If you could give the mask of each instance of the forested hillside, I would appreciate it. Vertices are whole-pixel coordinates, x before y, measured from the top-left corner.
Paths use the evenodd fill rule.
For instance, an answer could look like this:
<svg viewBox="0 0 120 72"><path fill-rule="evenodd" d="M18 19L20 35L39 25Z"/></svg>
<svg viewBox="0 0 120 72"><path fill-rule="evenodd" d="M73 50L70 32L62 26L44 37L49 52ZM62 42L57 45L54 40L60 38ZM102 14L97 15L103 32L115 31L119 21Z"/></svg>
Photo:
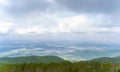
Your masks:
<svg viewBox="0 0 120 72"><path fill-rule="evenodd" d="M12 58L8 57L0 58L0 72L120 72L120 64L119 62L120 58L119 56L117 57L110 58L106 57L98 58L88 61L73 62L67 61L59 57L55 56L29 56L25 57L16 57Z"/></svg>
<svg viewBox="0 0 120 72"><path fill-rule="evenodd" d="M64 62L60 63L50 63L46 64L40 63L28 63L20 64L6 65L0 67L0 72L120 72L120 64L116 64L106 63L102 64L97 62L79 62L73 63L67 62Z"/></svg>

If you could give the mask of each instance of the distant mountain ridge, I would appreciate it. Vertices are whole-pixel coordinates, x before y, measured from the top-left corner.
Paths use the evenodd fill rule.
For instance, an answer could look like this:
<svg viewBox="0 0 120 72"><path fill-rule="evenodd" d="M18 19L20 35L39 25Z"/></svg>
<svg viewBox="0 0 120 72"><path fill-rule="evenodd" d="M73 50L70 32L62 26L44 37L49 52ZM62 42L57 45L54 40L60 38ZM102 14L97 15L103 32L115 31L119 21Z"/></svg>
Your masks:
<svg viewBox="0 0 120 72"><path fill-rule="evenodd" d="M56 62L64 62L65 60L59 57L55 56L28 56L24 57L6 57L0 58L0 64L15 64L28 63L43 63Z"/></svg>
<svg viewBox="0 0 120 72"><path fill-rule="evenodd" d="M26 56L24 57L6 57L0 58L0 65L7 64L16 64L29 63L45 63L56 62L59 63L57 62L62 62L67 61L59 57L55 56ZM120 56L116 56L118 57L106 57L96 58L88 61L94 61L102 63L120 63Z"/></svg>
<svg viewBox="0 0 120 72"><path fill-rule="evenodd" d="M96 61L102 63L120 63L120 56L116 56L118 57L106 57L96 58L89 61Z"/></svg>

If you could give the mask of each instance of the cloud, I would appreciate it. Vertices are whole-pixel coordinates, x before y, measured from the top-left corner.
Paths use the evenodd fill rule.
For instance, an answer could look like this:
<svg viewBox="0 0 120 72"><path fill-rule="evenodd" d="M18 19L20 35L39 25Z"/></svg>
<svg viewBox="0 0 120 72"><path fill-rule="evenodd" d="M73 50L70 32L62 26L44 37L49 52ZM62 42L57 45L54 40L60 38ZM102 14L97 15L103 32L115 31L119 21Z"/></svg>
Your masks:
<svg viewBox="0 0 120 72"><path fill-rule="evenodd" d="M51 2L53 1L47 0L34 0L36 1L30 0L11 0L8 2L10 2L9 6L7 8L8 13L9 13L14 16L15 14L15 16L18 15L16 16L20 15L18 16L22 15L34 12L35 11L37 11L42 12L47 10L47 8L48 10L50 6L51 8Z"/></svg>
<svg viewBox="0 0 120 72"><path fill-rule="evenodd" d="M6 31L10 30L10 33L16 35L18 34L23 35L34 35L39 35L48 33L52 34L63 33L81 33L99 32L120 32L119 27L120 27L119 22L119 15L120 14L114 15L113 10L114 11L116 11L118 6L117 5L117 0L116 1L110 0L91 0L93 1L85 0L86 1L80 0L64 0L66 1L60 0L34 0L36 1L28 0L9 0L11 1L5 0L7 1L4 1L9 3L9 6L6 6L5 9L1 10L0 11L0 16L1 14L3 18L0 17L1 21L6 22L14 23L12 31L8 27L4 28ZM71 9L75 11L81 12L83 13L76 13L71 11ZM105 13L110 13L108 12L112 12L113 14L107 14ZM64 7L68 9L69 10L64 10ZM3 1L1 0L1 4ZM116 17L117 15L118 15L118 17ZM3 30L2 28L1 31ZM60 8L62 9L59 9ZM9 11L6 11L7 10Z"/></svg>
<svg viewBox="0 0 120 72"><path fill-rule="evenodd" d="M116 22L112 21L111 17L107 16L109 15L101 14L91 14L93 15L86 14L70 16L59 16L59 14L58 13L54 14L48 13L50 14L39 14L39 12L37 16L33 14L34 15L30 15L27 17L23 17L25 18L20 19L14 23L13 31L10 33L15 34L26 35L30 34L35 35L47 34L51 33L49 34L67 33L87 33L104 32L102 33L107 32L112 32L119 33L120 31L119 27L120 28L119 24L112 24Z"/></svg>
<svg viewBox="0 0 120 72"><path fill-rule="evenodd" d="M59 4L57 5L61 5L59 6L65 8L68 10L77 11L75 12L85 13L83 12L88 13L111 13L117 10L118 9L117 5L119 1L117 0L54 0Z"/></svg>
<svg viewBox="0 0 120 72"><path fill-rule="evenodd" d="M18 34L22 35L33 34L31 33L35 34L39 34L37 35L42 34L44 34L46 30L43 28L39 26L40 27L36 26L32 26L34 27L24 28L19 28L15 29L15 33Z"/></svg>
<svg viewBox="0 0 120 72"><path fill-rule="evenodd" d="M0 0L0 4L5 6L9 4L8 0Z"/></svg>
<svg viewBox="0 0 120 72"><path fill-rule="evenodd" d="M46 46L42 47L34 47L34 45L31 49L29 46L20 48L16 48L14 49L10 48L9 50L3 51L0 53L0 57L8 57L6 56L10 57L23 56L37 55L40 56L51 55L55 55L63 58L67 60L76 61L87 60L94 57L93 55L97 56L96 55L96 54L100 56L100 54L101 56L104 52L108 54L104 54L107 55L109 55L109 53L107 53L113 51L114 53L116 49L114 48L106 47L90 46L86 46L86 47L79 45L81 46L77 46L73 44L74 45L69 44L71 45L67 44L62 44L63 43L59 44L56 44L56 46L57 47L52 46L52 48L49 46L48 45L46 49ZM90 58L88 54L92 55ZM116 54L118 54L119 51L115 53ZM51 44L55 44L55 43L48 43ZM62 48L61 45L64 45ZM111 52L110 54L112 54Z"/></svg>
<svg viewBox="0 0 120 72"><path fill-rule="evenodd" d="M35 12L35 13L27 15L29 16L24 17L17 19L19 18L12 20L14 21L8 22L4 22L3 21L4 25L1 25L0 31L3 32L7 32L5 33L9 32L9 34L16 35L35 35L54 34L71 33L69 34L80 33L118 33L120 32L120 28L119 21L113 20L112 16L111 16L104 14L86 14L86 13L84 14L69 16L61 16L61 13L44 13ZM11 24L13 25L8 25L7 23ZM72 15L72 13L70 14ZM116 24L113 24L114 23Z"/></svg>
<svg viewBox="0 0 120 72"><path fill-rule="evenodd" d="M0 3L4 4L5 3L8 5L5 7L8 14L9 14L16 17L18 16L25 15L29 13L32 13L38 11L41 13L42 12L46 12L44 11L51 12L65 11L69 11L81 13L107 13L105 14L109 13L113 13L117 11L119 11L119 7L118 7L120 2L117 0L91 0L93 1L85 0L64 0L66 1L62 0L34 0L36 1L30 0L3 0L5 1L1 0L0 1Z"/></svg>
<svg viewBox="0 0 120 72"><path fill-rule="evenodd" d="M88 47L81 47L77 46L79 47L75 46L72 46L68 47L69 49L77 51L90 51L88 52L92 51L99 52L105 51L109 51L114 50L114 48L102 47L93 47L95 46L91 47L92 46Z"/></svg>
<svg viewBox="0 0 120 72"><path fill-rule="evenodd" d="M64 60L69 60L74 62L77 61L83 61L87 60L83 57L71 55L64 55L66 56L61 56L59 57L66 59Z"/></svg>
<svg viewBox="0 0 120 72"><path fill-rule="evenodd" d="M39 55L42 56L43 55L44 56L44 55L56 55L61 57L67 60L75 60L76 58L77 60L83 60L83 58L80 58L80 57L76 57L77 56L73 57L70 53L73 53L74 51L69 49L61 49L60 51L59 49L55 49L53 48L53 49L45 49L45 48L17 48L17 49L12 49L8 51L2 52L0 53L0 57L7 57L7 56L10 56L10 57L16 57L16 56L30 56L30 55ZM78 58L78 59L77 58Z"/></svg>
<svg viewBox="0 0 120 72"><path fill-rule="evenodd" d="M27 56L37 54L37 52L44 50L41 48L33 48L31 49L23 47L25 48L23 48L11 49L7 51L3 52L0 53L2 55L0 57L11 56L20 56L18 55L23 56L29 55Z"/></svg>
<svg viewBox="0 0 120 72"><path fill-rule="evenodd" d="M3 34L8 34L8 32L12 29L13 23L8 23L10 22L6 23L8 22L4 23L0 23L0 33Z"/></svg>
<svg viewBox="0 0 120 72"><path fill-rule="evenodd" d="M23 53L27 51L27 49L25 48L19 48L21 49L12 50L2 53L0 53L1 55L1 57L8 56L19 53Z"/></svg>
<svg viewBox="0 0 120 72"><path fill-rule="evenodd" d="M119 22L120 15L118 10L117 12L117 10L119 6L118 3L120 2L117 0L103 0L94 0L90 1L86 0L85 1L81 0L64 0L66 1L60 0L34 0L36 1L28 0L4 0L9 4L5 6L4 5L0 5L0 22L1 26L0 29L0 33L3 34L3 33L8 35L8 38L5 39L10 39L13 37L9 35L12 35L19 39L19 35L30 39L33 37L27 37L28 35L31 36L36 36L36 37L33 38L41 38L37 36L43 36L42 38L44 39L44 37L48 39L48 38L50 34L52 38L52 35L57 35L55 36L57 37L53 36L53 39L56 38L60 37L64 39L66 39L70 38L70 39L74 38L79 39L79 36L81 36L80 40L81 39L90 40L95 40L104 41L99 37L103 37L107 38L104 40L108 41L111 40L116 41L114 40L120 41L114 38L116 40L111 39L111 38L116 36L116 34L119 35L120 31L120 20ZM5 23L11 23L14 25L9 25ZM1 1L1 3L5 3L2 0ZM48 35L48 37L46 37L43 35ZM108 35L107 34L107 33L112 33ZM96 34L101 33L98 35ZM1 24L4 23L4 25ZM106 37L110 36L109 37L109 38ZM120 38L118 37L117 37L118 39Z"/></svg>

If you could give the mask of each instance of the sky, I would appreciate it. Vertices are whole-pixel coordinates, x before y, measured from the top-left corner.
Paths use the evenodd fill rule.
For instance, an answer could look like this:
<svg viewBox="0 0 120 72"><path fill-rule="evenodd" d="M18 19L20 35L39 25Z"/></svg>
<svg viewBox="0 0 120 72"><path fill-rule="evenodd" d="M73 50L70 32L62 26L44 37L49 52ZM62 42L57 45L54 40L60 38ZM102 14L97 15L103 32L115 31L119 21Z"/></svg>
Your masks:
<svg viewBox="0 0 120 72"><path fill-rule="evenodd" d="M101 49L111 50L112 49L102 45L102 48L97 46L96 43L100 44L106 44L111 46L112 48L117 50L119 48L120 40L120 1L118 0L0 0L0 50L4 53L0 53L0 57L9 56L18 56L25 53L26 52L28 52L27 56L28 55L32 55L31 51L36 50L35 46L39 43L46 44L47 40L50 44L53 41L63 43L61 45L65 43L68 43L68 44L64 46L76 45L73 43L80 42L78 43L86 43L86 47L80 47L81 44L77 47L78 48L72 46L72 49L71 48L66 48L65 52L69 51L69 49L71 54L67 54L61 55L63 53L59 54L61 52L60 51L56 46L55 50L54 48L51 48L52 52L53 50L52 55L56 55L61 56L65 58L65 56L70 58L74 57L74 59L90 59L88 55L86 55L80 51L83 49L89 51L88 53L92 50L96 52L96 48L98 52L102 50ZM39 49L44 46L37 46L39 50L37 51L38 50L35 51L36 55L41 55L37 52L44 52L43 56L44 55L51 55L52 54L46 54L50 51L48 50L50 49L41 48L46 50L43 51ZM110 54L109 53L105 55L108 56L120 55L118 53ZM73 53L71 50L75 48L75 50L79 49L78 52L74 51ZM28 44L35 45L30 49ZM95 54L91 54L91 58L98 57L93 55ZM16 43L20 45L16 47ZM69 45L69 42L73 42L70 45ZM78 56L81 54L79 53L82 53L82 56ZM101 53L98 55L103 56ZM65 48L61 48L62 51L63 50ZM51 44L56 44L54 42ZM23 48L18 48L20 47L25 47ZM92 44L92 47L89 46ZM117 45L117 49L115 48ZM54 45L52 46L55 47Z"/></svg>

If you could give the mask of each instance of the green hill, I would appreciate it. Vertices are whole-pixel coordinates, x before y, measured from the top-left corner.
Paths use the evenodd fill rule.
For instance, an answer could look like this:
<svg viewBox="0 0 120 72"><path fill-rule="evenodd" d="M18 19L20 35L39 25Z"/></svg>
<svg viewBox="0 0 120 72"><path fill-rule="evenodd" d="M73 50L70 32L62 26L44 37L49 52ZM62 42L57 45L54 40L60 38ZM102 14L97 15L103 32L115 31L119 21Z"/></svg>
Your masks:
<svg viewBox="0 0 120 72"><path fill-rule="evenodd" d="M102 63L120 63L120 56L116 56L118 57L106 57L96 58L92 60L89 61L96 61Z"/></svg>
<svg viewBox="0 0 120 72"><path fill-rule="evenodd" d="M29 63L47 63L54 62L58 63L59 62L64 62L65 60L59 57L55 56L28 56L24 57L6 57L0 58L0 63L1 65L6 64L16 64ZM102 63L120 63L120 56L116 57L110 57L112 58L108 57L106 57L96 58L88 61L94 61Z"/></svg>
<svg viewBox="0 0 120 72"><path fill-rule="evenodd" d="M66 61L61 58L56 56L27 56L25 57L8 57L0 58L0 64L15 64L28 63L43 63L56 62L61 62Z"/></svg>

